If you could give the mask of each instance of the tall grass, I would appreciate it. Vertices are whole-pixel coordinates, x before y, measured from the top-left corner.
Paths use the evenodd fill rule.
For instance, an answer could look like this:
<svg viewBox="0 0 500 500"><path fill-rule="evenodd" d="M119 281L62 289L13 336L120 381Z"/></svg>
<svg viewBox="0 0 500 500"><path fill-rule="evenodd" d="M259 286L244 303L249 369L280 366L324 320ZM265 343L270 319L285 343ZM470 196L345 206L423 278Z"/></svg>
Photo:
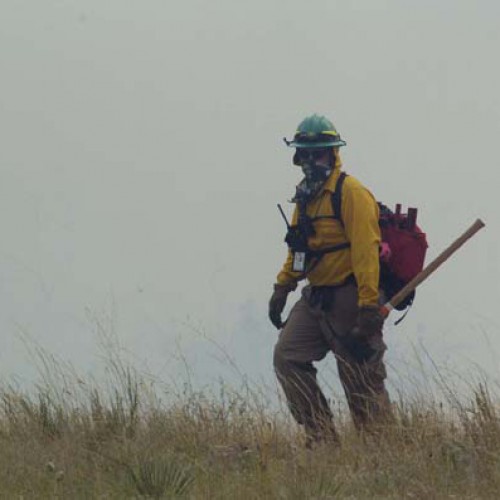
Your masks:
<svg viewBox="0 0 500 500"><path fill-rule="evenodd" d="M41 376L35 390L25 391L11 385L0 388L0 498L176 498L211 499L448 498L498 498L500 489L500 422L497 401L485 382L475 383L465 397L454 393L445 377L440 377L441 399L399 395L394 405L395 423L376 436L360 436L354 430L347 415L340 409L336 415L342 443L340 448L324 445L312 450L304 449L302 431L290 420L286 408L271 408L264 392L245 383L236 390L222 383L217 394L196 391L190 387L162 401L162 390L155 390L151 381L111 353L107 358L107 380L101 384L80 378L71 368L37 347L33 352L39 363Z"/></svg>

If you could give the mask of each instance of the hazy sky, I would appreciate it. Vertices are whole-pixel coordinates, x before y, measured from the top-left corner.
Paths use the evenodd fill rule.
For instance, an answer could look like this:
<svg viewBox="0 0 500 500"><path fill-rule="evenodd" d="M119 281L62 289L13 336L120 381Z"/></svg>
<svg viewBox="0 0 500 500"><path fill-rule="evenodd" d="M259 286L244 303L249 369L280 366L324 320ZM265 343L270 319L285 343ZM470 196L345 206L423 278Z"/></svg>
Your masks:
<svg viewBox="0 0 500 500"><path fill-rule="evenodd" d="M381 201L419 207L419 222L428 234L431 259L480 216L488 226L419 291L415 306L401 326L387 329L390 365L413 357L411 344L423 344L439 363L463 367L475 363L499 378L500 216L498 211L500 119L500 4L494 1L428 0L290 1L54 0L0 0L0 280L1 374L33 376L18 332L23 331L51 351L89 371L96 362L96 318L108 329L114 328L124 347L161 376L175 376L183 365L172 357L179 348L202 377L217 376L223 363L203 335L221 344L243 372L272 379L271 353L277 333L267 319L267 300L285 255L284 226L275 206L290 198L301 175L281 137L291 136L301 118L316 111L331 118L349 145L342 150L345 169L366 184Z"/></svg>

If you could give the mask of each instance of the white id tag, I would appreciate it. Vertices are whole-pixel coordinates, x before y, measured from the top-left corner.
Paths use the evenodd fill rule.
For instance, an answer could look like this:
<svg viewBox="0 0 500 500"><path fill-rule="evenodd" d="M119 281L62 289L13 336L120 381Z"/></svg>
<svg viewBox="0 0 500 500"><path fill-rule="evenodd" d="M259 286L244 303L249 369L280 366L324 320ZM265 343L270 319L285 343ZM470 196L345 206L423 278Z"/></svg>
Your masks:
<svg viewBox="0 0 500 500"><path fill-rule="evenodd" d="M304 252L296 252L294 253L292 269L295 272L303 272L305 271L306 263L306 253Z"/></svg>

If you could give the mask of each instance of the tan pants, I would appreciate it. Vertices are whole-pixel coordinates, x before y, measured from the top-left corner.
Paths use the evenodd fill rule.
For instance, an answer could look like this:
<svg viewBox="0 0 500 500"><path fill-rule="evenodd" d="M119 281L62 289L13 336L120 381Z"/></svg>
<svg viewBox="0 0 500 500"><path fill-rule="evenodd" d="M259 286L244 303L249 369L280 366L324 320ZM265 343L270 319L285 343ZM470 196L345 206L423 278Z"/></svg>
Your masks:
<svg viewBox="0 0 500 500"><path fill-rule="evenodd" d="M281 332L274 351L274 367L287 399L292 414L297 422L304 425L308 433L317 435L326 431L336 436L330 409L316 379L316 370L311 362L322 360L330 350L335 354L340 380L344 389L354 424L359 429L389 416L390 412L389 400L384 382L386 374L383 358L386 347L382 338L382 332L362 341L352 338L349 333L354 325L357 317L357 288L355 284L348 284L340 287L305 287L301 299L293 306L286 324Z"/></svg>

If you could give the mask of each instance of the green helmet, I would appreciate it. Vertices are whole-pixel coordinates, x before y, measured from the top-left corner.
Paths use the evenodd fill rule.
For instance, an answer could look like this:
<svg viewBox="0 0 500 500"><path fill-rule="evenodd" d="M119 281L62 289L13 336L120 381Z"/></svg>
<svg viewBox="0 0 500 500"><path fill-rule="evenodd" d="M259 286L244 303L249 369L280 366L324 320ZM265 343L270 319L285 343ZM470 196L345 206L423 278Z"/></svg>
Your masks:
<svg viewBox="0 0 500 500"><path fill-rule="evenodd" d="M300 123L292 141L288 141L284 139L286 143L289 147L302 148L315 148L336 147L345 146L346 142L340 138L339 134L335 128L332 122L325 117L314 114L304 119Z"/></svg>

